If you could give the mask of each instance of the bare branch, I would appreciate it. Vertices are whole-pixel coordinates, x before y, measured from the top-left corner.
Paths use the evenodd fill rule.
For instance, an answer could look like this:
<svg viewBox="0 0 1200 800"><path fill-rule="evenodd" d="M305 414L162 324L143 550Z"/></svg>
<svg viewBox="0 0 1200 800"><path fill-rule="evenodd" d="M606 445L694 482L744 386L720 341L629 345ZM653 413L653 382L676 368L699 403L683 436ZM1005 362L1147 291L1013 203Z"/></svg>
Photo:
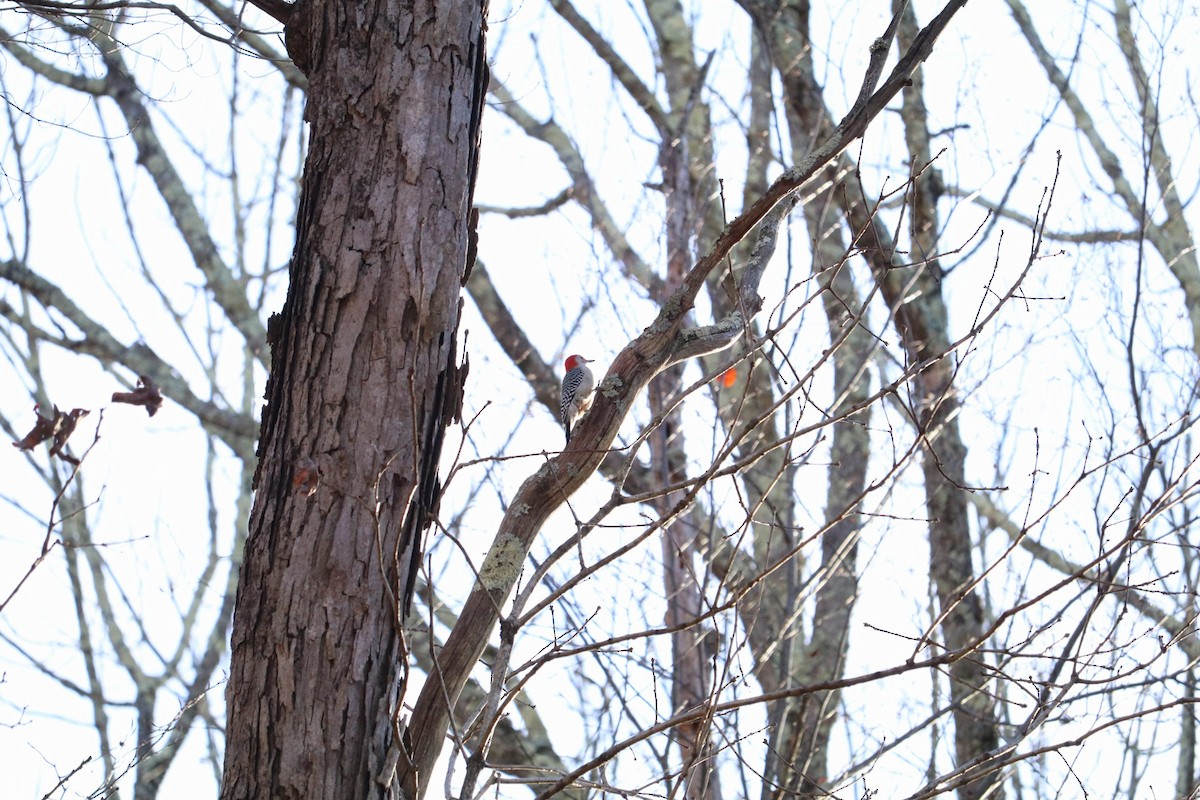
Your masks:
<svg viewBox="0 0 1200 800"><path fill-rule="evenodd" d="M513 499L461 615L461 620L451 633L438 660L438 669L428 678L417 701L409 728L413 749L410 765L402 765L401 785L414 786L417 776L429 775L439 752L449 718L445 700L456 701L499 616L499 610L520 574L519 566L546 518L597 469L638 392L669 362L678 331L710 272L719 265L733 246L742 239L776 206L803 185L865 130L868 124L906 83L909 74L928 54L935 40L966 0L953 0L916 38L911 51L903 55L885 84L842 120L832 136L799 165L786 171L752 207L728 224L711 249L687 274L680 288L667 301L654 322L615 358L607 376L598 384L595 403L565 451L524 482ZM878 76L867 75L863 86L873 85Z"/></svg>
<svg viewBox="0 0 1200 800"><path fill-rule="evenodd" d="M25 290L47 309L60 313L84 335L78 340L37 330L29 330L30 335L74 352L89 354L123 365L135 374L150 376L166 395L182 405L207 424L247 463L253 463L257 425L254 420L198 398L187 384L167 362L142 343L127 347L116 340L105 328L85 314L62 290L18 262L0 260L0 277ZM24 320L6 303L0 300L0 314L24 328Z"/></svg>

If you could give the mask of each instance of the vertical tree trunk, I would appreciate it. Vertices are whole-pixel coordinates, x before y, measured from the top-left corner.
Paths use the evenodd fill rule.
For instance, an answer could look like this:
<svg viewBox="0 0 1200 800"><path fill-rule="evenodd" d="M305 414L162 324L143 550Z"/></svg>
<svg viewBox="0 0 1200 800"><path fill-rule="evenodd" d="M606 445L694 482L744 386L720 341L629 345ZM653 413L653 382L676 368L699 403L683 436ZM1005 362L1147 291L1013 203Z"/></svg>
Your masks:
<svg viewBox="0 0 1200 800"><path fill-rule="evenodd" d="M978 596L965 590L974 580L964 477L965 448L957 426L958 405L953 384L953 365L948 358L933 363L916 382L918 425L926 447L923 471L930 524L931 574L944 615L940 625L946 647L954 650L975 641L982 629L982 609ZM915 276L910 270L893 270L887 236L851 191L839 193L852 228L866 245L861 251L876 270L884 299L894 311L895 323L910 359L915 362L944 352L949 342L947 312L942 296L940 267L935 258ZM808 59L808 3L788 1L748 3L771 44L772 59L780 70L789 111L816 142L827 136L833 125ZM998 746L998 735L992 704L986 691L987 669L978 660L962 659L950 668L955 728L955 764L963 767ZM937 253L937 187L929 170L916 180L912 200L912 236L918 257ZM913 72L913 86L903 94L906 140L915 164L922 166L929 161L928 136L914 127L925 123L919 68ZM960 789L959 798L1003 797L995 775L987 775ZM916 21L908 5L897 36L902 54L910 48L916 35ZM793 147L800 152L802 143L794 136ZM827 544L833 544L843 532L833 535Z"/></svg>
<svg viewBox="0 0 1200 800"><path fill-rule="evenodd" d="M223 798L383 798L403 795L395 781L397 715L406 673L399 625L423 526L438 492L436 471L443 432L461 400L461 375L454 365L460 289L472 258L470 213L487 71L484 48L485 0L428 2L302 0L286 26L289 52L311 81L306 116L311 129L287 303L273 330L273 362L259 450L260 472L237 602L228 693L228 727ZM296 479L313 478L319 469L319 483L311 494Z"/></svg>
<svg viewBox="0 0 1200 800"><path fill-rule="evenodd" d="M811 633L802 647L793 648L786 669L788 685L814 684L841 678L849 647L850 618L858 597L857 555L859 531L862 523L856 509L865 489L870 452L869 422L870 406L834 424L825 512L828 529L821 539L821 553ZM848 251L839 228L832 222L837 209L833 187L839 185L835 168L826 169L825 188L805 204L804 215L814 246L813 272L822 290L822 303L827 320L834 367L834 401L828 412L837 417L864 403L871 387L867 367L876 339L857 319L865 310L846 261ZM773 780L768 797L819 796L828 791L830 743L841 695L836 689L779 705L771 720L778 726L777 748L767 763ZM805 129L791 108L787 113L794 151L799 151L798 132Z"/></svg>
<svg viewBox="0 0 1200 800"><path fill-rule="evenodd" d="M668 627L683 626L672 634L672 714L711 703L711 642L705 643L710 628L702 623L687 625L702 614L704 599L694 571L700 532L682 518L665 530L662 538L664 586L667 609L664 622ZM666 196L667 276L662 303L682 284L689 264L694 260L692 252L695 213L687 136L678 137L678 141L663 144L659 160ZM710 721L701 719L678 727L673 733L680 750L683 772L684 800L720 800L720 786L715 764L715 749L710 739ZM681 409L677 407L667 415L650 440L651 470L667 487L687 477L687 460ZM665 369L651 381L649 394L651 413L661 414L682 385L684 368L682 364ZM659 512L665 516L681 500L683 492L666 492L655 501ZM682 128L686 124L684 114L672 114Z"/></svg>
<svg viewBox="0 0 1200 800"><path fill-rule="evenodd" d="M940 604L942 641L949 650L966 648L980 637L985 626L982 601L976 588L965 474L966 448L958 424L960 406L955 385L956 360L942 357L921 374L915 384L916 418L925 446L922 465L929 522L930 572ZM913 169L922 171L914 176L910 199L911 240L914 260L928 259L927 265L911 276L889 270L880 283L885 298L896 313L896 323L911 359L915 362L946 352L950 341L948 311L943 296L943 274L940 261L938 203L941 190L939 171L932 164L927 111L924 104L922 68L913 71L910 87L903 92L901 114ZM955 765L963 768L1000 746L993 696L987 685L991 674L983 653L954 662L949 670L955 732ZM1002 773L987 773L958 790L960 800L1003 799ZM893 11L902 15L897 37L902 50L909 47L920 31L912 5L893 0ZM905 291L914 294L911 303L902 299Z"/></svg>
<svg viewBox="0 0 1200 800"><path fill-rule="evenodd" d="M826 522L832 524L821 540L822 558L811 635L789 648L778 648L778 687L818 683L840 677L849 647L848 626L857 598L857 536L861 523L854 509L864 490L869 459L869 409L833 425L831 463L826 501ZM864 306L846 263L848 248L832 217L843 164L828 167L820 184L825 187L805 202L805 219L813 244L813 272L822 290L822 303L827 318L834 369L834 404L828 412L836 416L865 401L870 384L866 369L875 341L873 335L856 321ZM799 160L834 127L813 71L807 3L780 2L756 5L758 26L784 85L785 112L793 159ZM829 746L841 693L832 691L781 703L772 708L773 746L766 767L770 781L764 783L763 798L819 795L827 791ZM798 610L792 605L784 618L794 617Z"/></svg>

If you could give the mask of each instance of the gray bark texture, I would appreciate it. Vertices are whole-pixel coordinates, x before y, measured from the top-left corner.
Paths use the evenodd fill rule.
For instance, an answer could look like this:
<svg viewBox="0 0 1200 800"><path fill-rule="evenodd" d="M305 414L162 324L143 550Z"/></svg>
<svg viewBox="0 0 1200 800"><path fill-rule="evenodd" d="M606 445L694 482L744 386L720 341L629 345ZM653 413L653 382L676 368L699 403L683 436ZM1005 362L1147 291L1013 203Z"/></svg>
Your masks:
<svg viewBox="0 0 1200 800"><path fill-rule="evenodd" d="M286 27L289 52L310 81L307 111L310 135L286 306L271 328L272 364L259 448L260 468L234 621L223 798L377 798L406 796L396 779L398 709L406 675L400 625L420 555L422 530L437 506L437 468L444 428L459 412L464 371L457 366L455 347L461 290L474 257L471 207L487 72L484 47L486 2L306 1L294 6Z"/></svg>

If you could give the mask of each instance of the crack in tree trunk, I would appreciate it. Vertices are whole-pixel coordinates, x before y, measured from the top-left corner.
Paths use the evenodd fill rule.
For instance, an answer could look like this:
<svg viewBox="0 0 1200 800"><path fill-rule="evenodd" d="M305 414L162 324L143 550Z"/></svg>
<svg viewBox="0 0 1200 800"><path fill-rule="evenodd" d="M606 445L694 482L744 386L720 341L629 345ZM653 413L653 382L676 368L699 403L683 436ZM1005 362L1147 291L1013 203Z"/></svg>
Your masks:
<svg viewBox="0 0 1200 800"><path fill-rule="evenodd" d="M307 1L294 7L288 23L288 48L311 82L306 115L311 127L288 296L275 344L259 449L261 472L238 594L228 699L224 798L415 797L389 767L399 746L394 733L407 671L398 623L421 557L419 539L441 494L437 471L444 428L459 413L462 377L454 356L462 288L473 252L472 200L487 72L484 39L486 4L475 0L416 7L390 0L375 0L370 9ZM296 464L315 463L321 481L312 496L293 487ZM442 109L449 126L438 136L427 136L432 108Z"/></svg>

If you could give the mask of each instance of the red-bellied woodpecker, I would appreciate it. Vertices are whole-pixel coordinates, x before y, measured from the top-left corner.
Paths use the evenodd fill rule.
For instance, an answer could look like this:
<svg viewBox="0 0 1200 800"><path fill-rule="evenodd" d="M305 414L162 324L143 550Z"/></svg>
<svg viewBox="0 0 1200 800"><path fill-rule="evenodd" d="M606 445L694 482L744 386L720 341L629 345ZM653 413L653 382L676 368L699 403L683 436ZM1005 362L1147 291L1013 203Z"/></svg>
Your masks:
<svg viewBox="0 0 1200 800"><path fill-rule="evenodd" d="M566 440L569 444L572 428L575 422L590 407L594 386L594 377L587 365L591 360L578 355L570 355L565 362L566 372L562 381L561 394L561 419L566 432Z"/></svg>

